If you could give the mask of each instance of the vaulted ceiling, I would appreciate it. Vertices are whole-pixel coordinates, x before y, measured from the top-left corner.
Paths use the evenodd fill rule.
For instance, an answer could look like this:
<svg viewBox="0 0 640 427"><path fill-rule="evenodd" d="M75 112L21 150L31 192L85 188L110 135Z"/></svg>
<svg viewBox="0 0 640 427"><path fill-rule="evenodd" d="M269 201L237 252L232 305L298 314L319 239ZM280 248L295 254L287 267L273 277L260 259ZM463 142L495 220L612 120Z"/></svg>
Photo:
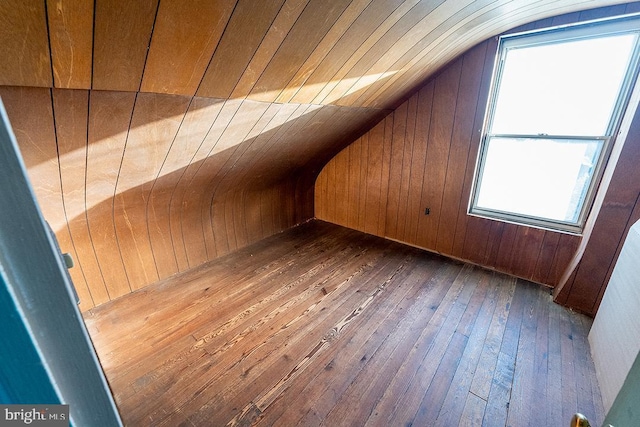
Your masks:
<svg viewBox="0 0 640 427"><path fill-rule="evenodd" d="M0 7L0 91L43 213L56 232L64 251L72 252L79 266L71 272L85 310L314 217L313 184L319 171L336 153L372 127L416 91L434 73L477 43L514 27L543 18L623 2L608 0L422 0L40 0L3 0Z"/></svg>

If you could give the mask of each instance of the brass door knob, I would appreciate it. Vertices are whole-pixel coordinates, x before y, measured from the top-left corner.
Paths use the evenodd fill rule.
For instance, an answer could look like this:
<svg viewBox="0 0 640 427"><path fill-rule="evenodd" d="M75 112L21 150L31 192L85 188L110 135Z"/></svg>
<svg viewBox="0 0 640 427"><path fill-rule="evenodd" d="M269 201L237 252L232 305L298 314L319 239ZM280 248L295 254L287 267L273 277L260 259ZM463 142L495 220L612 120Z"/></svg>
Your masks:
<svg viewBox="0 0 640 427"><path fill-rule="evenodd" d="M572 417L570 426L573 427L591 427L589 422L587 418L583 415L579 413L577 413Z"/></svg>

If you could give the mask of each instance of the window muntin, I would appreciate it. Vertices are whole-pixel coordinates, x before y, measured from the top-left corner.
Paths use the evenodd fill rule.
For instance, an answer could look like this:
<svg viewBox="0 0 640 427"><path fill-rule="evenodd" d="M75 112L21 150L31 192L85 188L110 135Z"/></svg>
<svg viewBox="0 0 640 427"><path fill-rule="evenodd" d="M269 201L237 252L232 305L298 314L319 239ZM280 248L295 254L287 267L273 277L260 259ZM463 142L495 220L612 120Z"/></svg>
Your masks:
<svg viewBox="0 0 640 427"><path fill-rule="evenodd" d="M477 166L470 208L472 214L513 222L571 232L581 232L606 155L628 96L638 63L638 21L631 19L623 22L609 21L605 24L581 26L505 37L500 39L497 65L493 80L493 89Z"/></svg>

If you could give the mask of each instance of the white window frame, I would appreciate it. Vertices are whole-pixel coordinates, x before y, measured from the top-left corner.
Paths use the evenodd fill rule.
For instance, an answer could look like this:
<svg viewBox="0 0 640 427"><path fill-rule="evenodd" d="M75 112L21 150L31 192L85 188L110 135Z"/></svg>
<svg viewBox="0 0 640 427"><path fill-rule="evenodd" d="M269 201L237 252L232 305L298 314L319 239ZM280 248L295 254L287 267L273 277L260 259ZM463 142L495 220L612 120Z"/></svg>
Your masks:
<svg viewBox="0 0 640 427"><path fill-rule="evenodd" d="M478 154L468 211L469 215L512 223L574 234L581 234L593 203L596 191L601 180L603 171L619 130L621 119L628 105L632 89L638 78L638 70L640 62L640 13L627 16L594 21L502 36L500 38L491 82L490 95L485 116L480 147ZM598 136L558 135L492 134L491 130L502 73L508 49L538 45L562 41L569 41L618 34L628 34L637 33L632 56L605 135ZM588 188L581 211L576 222L561 221L490 209L478 206L477 202L490 140L498 137L513 137L537 139L562 139L595 140L603 141L603 145Z"/></svg>

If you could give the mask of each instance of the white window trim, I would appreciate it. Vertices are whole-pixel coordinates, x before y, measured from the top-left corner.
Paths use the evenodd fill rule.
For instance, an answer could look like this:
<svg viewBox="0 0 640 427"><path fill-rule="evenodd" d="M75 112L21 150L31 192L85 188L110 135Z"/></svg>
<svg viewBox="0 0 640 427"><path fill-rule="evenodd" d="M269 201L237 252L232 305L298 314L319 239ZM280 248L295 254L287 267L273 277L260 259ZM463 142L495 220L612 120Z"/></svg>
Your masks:
<svg viewBox="0 0 640 427"><path fill-rule="evenodd" d="M469 215L510 223L578 235L582 234L607 162L620 129L622 118L629 105L632 91L638 79L640 64L640 14L629 15L560 26L551 28L501 36L499 40L491 82L489 99L487 105L468 208ZM491 128L504 61L507 49L514 47L534 46L557 40L567 41L603 35L637 32L638 35L628 70L623 83L621 94L617 100L606 135L585 137L577 136L581 139L603 140L603 147L588 188L582 209L575 223L541 218L525 215L482 208L476 204L490 137L515 137L558 139L576 139L576 135L518 135L488 134Z"/></svg>

